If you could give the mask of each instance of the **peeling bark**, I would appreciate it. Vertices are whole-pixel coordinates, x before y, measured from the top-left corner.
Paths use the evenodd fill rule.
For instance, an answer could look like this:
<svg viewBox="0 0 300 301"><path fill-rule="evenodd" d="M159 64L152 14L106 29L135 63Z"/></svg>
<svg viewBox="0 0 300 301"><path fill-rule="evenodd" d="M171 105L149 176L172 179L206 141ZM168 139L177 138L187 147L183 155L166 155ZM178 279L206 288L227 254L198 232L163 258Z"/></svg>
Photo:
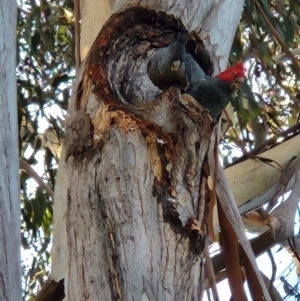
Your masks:
<svg viewBox="0 0 300 301"><path fill-rule="evenodd" d="M295 176L295 167L297 160L292 160L292 158L300 158L300 151L298 146L300 141L300 135L295 132L295 136L264 152L259 154L260 157L272 160L276 162L275 167L267 164L257 159L248 159L235 165L229 167L225 169L225 173L238 206L240 214L244 215L259 208L270 201L271 199L275 199L282 195L293 187ZM214 216L214 223L215 229L219 229L217 213L215 209ZM278 169L277 164L281 166L282 170Z"/></svg>
<svg viewBox="0 0 300 301"><path fill-rule="evenodd" d="M287 200L281 204L270 214L266 218L263 223L269 227L268 231L256 237L250 241L254 254L257 257L263 253L276 244L283 243L283 245L287 245L286 240L287 240L293 237L294 229L294 220L298 203L299 197L299 180L300 176L299 169L299 160L298 160L295 167L295 179L293 184L293 188L291 193ZM212 258L214 267L215 273L218 273L225 268L224 258L224 254L219 254ZM241 266L245 264L245 256L240 246L239 254ZM297 263L298 259L296 257L295 262Z"/></svg>
<svg viewBox="0 0 300 301"><path fill-rule="evenodd" d="M58 262L53 264L53 279L65 278L67 300L197 300L202 287L203 263L202 254L206 232L206 215L209 190L207 183L209 170L206 156L214 125L209 115L194 99L173 87L161 95L147 77L146 70L147 61L155 49L167 46L178 31L185 30L182 22L164 13L142 8L134 8L115 15L106 23L96 40L81 70L82 76L79 80L69 107L69 117L66 123L66 138L62 157L65 173L58 173L65 191L55 194L55 205L61 201L65 203L54 209L54 220L53 261L58 258ZM191 33L193 39L187 45L188 50L207 73L212 74L213 68L208 54L199 38ZM59 213L56 208L64 208ZM68 251L64 248L67 242Z"/></svg>

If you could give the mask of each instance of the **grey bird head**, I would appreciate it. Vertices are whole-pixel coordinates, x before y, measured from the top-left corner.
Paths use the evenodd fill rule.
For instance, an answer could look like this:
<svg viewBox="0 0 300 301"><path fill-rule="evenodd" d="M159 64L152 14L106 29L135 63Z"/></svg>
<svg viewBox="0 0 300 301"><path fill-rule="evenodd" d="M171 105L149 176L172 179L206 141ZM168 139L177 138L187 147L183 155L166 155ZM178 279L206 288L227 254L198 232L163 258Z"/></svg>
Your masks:
<svg viewBox="0 0 300 301"><path fill-rule="evenodd" d="M186 86L187 82L185 71L184 59L185 51L185 45L190 38L188 32L179 32L169 46L161 49L156 50L150 59L148 63L147 68L148 76L155 86L162 90L165 90L172 86L176 86L181 87Z"/></svg>

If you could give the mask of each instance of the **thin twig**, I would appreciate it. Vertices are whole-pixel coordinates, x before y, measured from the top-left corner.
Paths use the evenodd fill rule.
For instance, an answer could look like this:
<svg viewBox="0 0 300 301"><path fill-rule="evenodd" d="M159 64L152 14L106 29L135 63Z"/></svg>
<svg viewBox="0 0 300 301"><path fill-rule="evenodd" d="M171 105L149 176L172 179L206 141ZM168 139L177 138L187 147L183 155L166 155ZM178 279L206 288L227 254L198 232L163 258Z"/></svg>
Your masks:
<svg viewBox="0 0 300 301"><path fill-rule="evenodd" d="M233 132L236 137L239 148L242 150L244 156L246 153L246 151L243 144L241 142L237 132L232 122L229 118L229 116L227 111L226 109L224 110L227 120L229 121L231 128Z"/></svg>
<svg viewBox="0 0 300 301"><path fill-rule="evenodd" d="M46 192L50 198L51 197L53 201L54 199L54 194L50 187L45 183L44 182L42 178L35 172L29 163L25 160L21 158L20 158L19 162L20 168L30 176L38 183L39 187L46 191Z"/></svg>
<svg viewBox="0 0 300 301"><path fill-rule="evenodd" d="M81 65L80 46L80 36L81 32L80 25L80 0L75 0L74 6L75 12L75 56L76 66L76 70L78 70L80 65Z"/></svg>
<svg viewBox="0 0 300 301"><path fill-rule="evenodd" d="M300 68L299 64L297 60L293 54L289 49L285 42L283 41L281 37L268 18L265 14L258 1L254 1L257 8L266 25L268 26L271 33L276 39L283 50L286 54L291 60L293 64L294 70L295 70L298 77L300 77Z"/></svg>
<svg viewBox="0 0 300 301"><path fill-rule="evenodd" d="M272 59L275 63L279 63L284 61L284 60L288 58L287 54L286 53L282 53L278 55L272 58ZM289 51L295 56L299 56L300 54L300 49L298 48L296 48Z"/></svg>
<svg viewBox="0 0 300 301"><path fill-rule="evenodd" d="M208 280L210 288L212 289L212 292L214 301L219 301L220 299L218 295L218 293L216 285L215 275L213 267L211 258L209 252L209 241L207 235L204 239L204 247L203 252L205 260L207 275Z"/></svg>
<svg viewBox="0 0 300 301"><path fill-rule="evenodd" d="M213 144L212 149L215 162L215 166L210 166L210 176L212 180L212 186L210 192L210 198L208 208L208 216L206 222L207 222L207 226L208 234L211 240L215 241L214 227L213 224L213 216L214 208L216 204L216 187L217 183L218 163L218 156L219 134L219 128L216 128L211 139L211 143Z"/></svg>
<svg viewBox="0 0 300 301"><path fill-rule="evenodd" d="M277 270L277 267L275 262L274 257L270 249L267 252L268 255L270 259L272 266L272 274L270 280L269 289L270 295L271 293L271 289L272 289L276 274Z"/></svg>
<svg viewBox="0 0 300 301"><path fill-rule="evenodd" d="M300 133L300 123L297 123L286 130L280 133L275 137L273 137L266 141L258 147L252 150L235 161L231 164L226 167L227 168L230 166L236 165L236 164L246 160L247 159L256 156L261 153L277 145L277 139L280 137L286 138L284 140L279 143L282 143L287 140L294 137Z"/></svg>

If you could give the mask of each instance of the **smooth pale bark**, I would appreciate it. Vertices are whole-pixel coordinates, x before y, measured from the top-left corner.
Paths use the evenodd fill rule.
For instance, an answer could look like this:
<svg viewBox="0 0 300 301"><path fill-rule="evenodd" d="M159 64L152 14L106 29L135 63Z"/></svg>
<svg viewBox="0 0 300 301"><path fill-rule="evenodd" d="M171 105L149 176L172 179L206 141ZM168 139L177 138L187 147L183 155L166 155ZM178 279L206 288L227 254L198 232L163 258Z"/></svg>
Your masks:
<svg viewBox="0 0 300 301"><path fill-rule="evenodd" d="M235 201L227 179L223 169L219 161L217 161L218 166L218 171L216 175L216 179L217 183L216 188L216 192L218 196L218 206L221 205L228 220L233 229L241 248L242 254L244 254L245 258L246 265L245 270L245 277L247 278L249 287L253 298L259 300L271 300L268 291L262 278L261 274L257 265L255 256L245 233L245 230ZM208 160L210 168L215 168L215 162L213 152L208 152ZM228 231L227 228L222 228L221 224L221 231ZM226 251L229 251L228 246ZM238 297L234 296L235 300ZM221 218L221 215L218 216ZM223 253L220 254L224 255Z"/></svg>
<svg viewBox="0 0 300 301"><path fill-rule="evenodd" d="M283 171L287 163L294 157L300 158L300 151L299 147L300 139L300 134L263 153L259 154L260 157L273 160L275 162L270 162L273 166L270 165L257 159L250 159L241 163L225 169L225 172L236 200L239 207L243 205L242 214L254 209L262 205L256 198L263 195L280 179L281 175L280 165ZM289 171L296 165L296 160L289 165ZM249 204L249 208L246 204L251 203L256 205ZM282 184L288 184L287 182Z"/></svg>
<svg viewBox="0 0 300 301"><path fill-rule="evenodd" d="M286 170L284 169L293 157L300 158L300 151L299 147L300 141L300 135L298 135L286 141L269 150L259 154L260 157L273 160L275 162L271 162L272 166L257 159L249 159L225 169L225 173L228 180L240 213L242 215L258 208L267 203L276 196L278 197L292 188L295 180L294 176L296 160L292 161ZM214 212L214 222L215 230L219 228L218 218L216 210ZM281 165L282 171L279 169Z"/></svg>
<svg viewBox="0 0 300 301"><path fill-rule="evenodd" d="M77 0L75 1L80 1L81 31L80 42L80 46L81 60L85 59L94 41L103 25L107 20L110 16L112 11L113 1L105 0L87 0L83 1Z"/></svg>
<svg viewBox="0 0 300 301"><path fill-rule="evenodd" d="M300 192L300 185L299 181L300 177L300 172L299 170L300 162L299 158L296 163L294 172L295 174L293 184L292 191L287 200L278 206L272 213L268 215L262 223L268 227L268 231L251 240L251 246L256 257L262 254L276 244L281 244L287 247L287 240L290 239L291 245L293 247L296 254L298 253L298 240L293 237L294 231L294 222L296 211L298 205ZM213 258L213 263L216 274L225 268L223 254L219 254ZM244 264L245 260L244 256L241 251L240 258L241 263ZM294 258L295 263L299 266L299 262L297 258ZM258 227L259 230L265 228L262 226Z"/></svg>
<svg viewBox="0 0 300 301"><path fill-rule="evenodd" d="M201 165L208 146L209 137L205 136L195 121L187 118L183 109L189 107L185 99L172 94L166 94L152 105L131 114L117 107L107 105L108 100L94 95L98 93L106 93L107 89L103 83L99 81L100 89L93 90L96 82L91 83L89 77L92 73L82 75L89 63L89 59L78 75L79 88L75 88L73 98L70 103L70 116L67 121L66 148L63 152L57 179L54 210L54 232L52 262L52 275L55 280L65 279L67 300L83 300L87 298L91 300L195 300L201 289L201 256L193 251L202 249L198 235L192 239L194 233L188 224L189 218L197 215L199 196L199 186ZM181 2L157 3L140 2L139 4L148 8L166 11L181 18L187 29L196 31L210 52L216 73L225 68L232 41L242 8L243 1L212 1L211 3L194 1L187 5ZM176 132L184 125L181 136L178 144L171 148L172 139L165 133ZM164 165L175 150L175 161L170 164ZM169 181L164 182L166 175L165 170L173 174ZM108 76L112 86L118 78ZM209 122L202 115L204 126L208 126ZM151 126L149 129L145 117L149 118ZM122 4L133 6L135 1ZM163 148L166 158L161 157ZM112 66L108 72L115 71ZM174 104L181 103L181 108ZM188 152L183 152L185 145ZM230 9L234 5L237 10ZM101 69L97 72L102 76ZM122 11L122 5L117 8ZM157 123L158 127L151 125Z"/></svg>
<svg viewBox="0 0 300 301"><path fill-rule="evenodd" d="M251 224L251 220L243 219L246 225L250 230L254 229L261 234L250 241L253 251L256 257L260 255L276 244L281 244L286 245L287 240L293 237L294 231L294 222L296 211L298 205L300 192L300 185L299 181L300 177L300 159L294 160L294 164L290 166L291 186L292 191L287 200L279 205L274 211L269 214L265 213L266 214L265 218ZM224 259L224 255L221 253L212 258L215 272L218 273L225 268ZM242 265L245 263L245 257L242 251L240 253L240 261ZM297 250L297 241L295 241L295 250ZM250 217L256 218L252 213ZM295 259L297 265L299 260ZM285 184L289 183L287 180ZM298 138L296 137L292 139Z"/></svg>
<svg viewBox="0 0 300 301"><path fill-rule="evenodd" d="M1 0L0 5L0 106L0 198L0 296L0 300L6 301L21 300L21 288L20 235L20 218L19 173L18 139L17 120L16 79L15 73L16 67L16 26L17 12L16 2L7 0Z"/></svg>
<svg viewBox="0 0 300 301"><path fill-rule="evenodd" d="M300 193L300 187L299 178L300 180L299 164L300 160L298 160L295 170L295 179L293 183L293 188L291 193L287 200L283 203L278 206L270 215L268 215L264 221L264 225L268 225L268 228L266 232L261 234L250 241L253 251L256 257L260 255L276 244L283 243L283 245L286 245L286 240L292 238L294 233L294 221ZM217 255L212 259L216 274L225 268L223 253ZM242 251L240 254L240 260L243 265L246 260ZM295 240L295 249L297 252L297 240ZM262 230L265 227L261 227Z"/></svg>

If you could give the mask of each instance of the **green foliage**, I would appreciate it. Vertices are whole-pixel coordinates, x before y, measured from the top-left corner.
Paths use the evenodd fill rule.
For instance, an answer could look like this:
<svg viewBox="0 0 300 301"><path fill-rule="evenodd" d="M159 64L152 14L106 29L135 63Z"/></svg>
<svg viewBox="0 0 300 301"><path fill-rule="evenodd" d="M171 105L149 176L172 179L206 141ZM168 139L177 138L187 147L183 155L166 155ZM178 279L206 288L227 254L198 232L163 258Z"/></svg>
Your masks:
<svg viewBox="0 0 300 301"><path fill-rule="evenodd" d="M242 152L255 148L255 129L249 125L255 121L265 125L268 129L265 139L276 137L277 133L284 130L298 122L300 105L299 98L299 81L300 71L297 60L292 60L291 55L295 57L300 56L299 43L299 26L300 2L296 0L290 1L246 0L241 20L234 39L230 59L231 64L241 60L247 60L249 64L247 84L242 87L239 94L232 102L235 114L230 116L234 121L225 136L225 143L230 143L236 147L241 148ZM225 162L233 162L228 157Z"/></svg>
<svg viewBox="0 0 300 301"><path fill-rule="evenodd" d="M59 144L63 131L62 122L70 94L70 87L74 79L75 60L74 55L74 34L73 1L68 0L62 1L36 1L32 0L20 3L18 10L17 43L17 89L20 153L21 157L25 158L32 167L44 173L42 178L53 190L57 166L57 153L47 145L47 137L44 132L45 128L52 129ZM52 230L52 201L44 191L37 187L34 181L22 170L20 177L20 181L22 197L22 227L21 232L22 240L23 292L23 298L27 300L34 295L46 278L49 272L50 249Z"/></svg>

